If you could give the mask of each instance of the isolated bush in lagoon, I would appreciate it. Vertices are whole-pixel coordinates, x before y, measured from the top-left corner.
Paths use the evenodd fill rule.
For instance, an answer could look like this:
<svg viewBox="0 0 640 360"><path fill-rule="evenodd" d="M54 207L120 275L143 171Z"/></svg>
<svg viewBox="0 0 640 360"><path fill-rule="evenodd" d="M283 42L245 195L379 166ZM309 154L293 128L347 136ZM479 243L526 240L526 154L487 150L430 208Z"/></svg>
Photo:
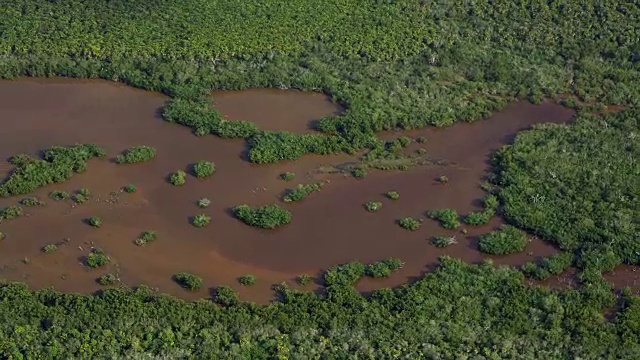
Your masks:
<svg viewBox="0 0 640 360"><path fill-rule="evenodd" d="M441 226L447 229L454 229L460 226L459 216L457 212L453 209L437 209L435 210L431 210L426 213L431 218L436 220L440 222Z"/></svg>
<svg viewBox="0 0 640 360"><path fill-rule="evenodd" d="M398 220L398 224L403 228L407 230L414 231L418 230L422 223L420 220L409 217L407 217Z"/></svg>
<svg viewBox="0 0 640 360"><path fill-rule="evenodd" d="M104 266L108 264L111 260L109 256L100 248L95 248L86 256L86 266L90 268L96 268Z"/></svg>
<svg viewBox="0 0 640 360"><path fill-rule="evenodd" d="M274 229L287 224L291 222L292 216L291 212L275 204L252 208L247 205L241 205L234 208L233 211L235 216L246 224L252 226L268 229Z"/></svg>
<svg viewBox="0 0 640 360"><path fill-rule="evenodd" d="M208 226L211 220L211 217L204 214L200 214L193 216L191 220L191 224L196 227L201 228Z"/></svg>
<svg viewBox="0 0 640 360"><path fill-rule="evenodd" d="M184 288L190 290L195 291L200 289L202 285L202 278L192 274L184 272L174 274L174 281Z"/></svg>
<svg viewBox="0 0 640 360"><path fill-rule="evenodd" d="M139 163L148 161L152 159L156 156L156 148L149 146L141 145L131 147L124 151L124 153L116 157L116 162L119 164L126 164Z"/></svg>
<svg viewBox="0 0 640 360"><path fill-rule="evenodd" d="M182 171L183 170L179 170L169 175L169 181L172 185L177 186L181 186L185 184L186 182L186 176L187 176L186 172Z"/></svg>
<svg viewBox="0 0 640 360"><path fill-rule="evenodd" d="M61 146L55 146L44 150L42 159L37 159L24 154L15 156L10 159L10 163L15 166L11 174L0 186L0 197L27 194L41 187L55 183L60 183L68 179L75 173L85 172L88 159L105 156L106 152L101 148L96 145L90 144L86 145L77 145L65 147Z"/></svg>
<svg viewBox="0 0 640 360"><path fill-rule="evenodd" d="M370 201L366 203L365 202L364 207L365 209L370 212L376 212L382 208L383 204L380 202L372 201Z"/></svg>
<svg viewBox="0 0 640 360"><path fill-rule="evenodd" d="M205 178L211 176L215 171L215 164L212 162L207 161L203 160L199 161L193 165L193 175L199 178Z"/></svg>
<svg viewBox="0 0 640 360"><path fill-rule="evenodd" d="M0 220L10 220L21 216L25 213L24 212L22 207L16 205L12 205L0 210Z"/></svg>
<svg viewBox="0 0 640 360"><path fill-rule="evenodd" d="M311 184L299 184L294 188L287 191L283 198L283 202L294 202L302 200L311 194L315 192L320 191L324 183L315 183Z"/></svg>
<svg viewBox="0 0 640 360"><path fill-rule="evenodd" d="M20 201L21 205L29 207L42 206L46 205L45 201L44 201L38 197L34 196L32 197L25 198Z"/></svg>

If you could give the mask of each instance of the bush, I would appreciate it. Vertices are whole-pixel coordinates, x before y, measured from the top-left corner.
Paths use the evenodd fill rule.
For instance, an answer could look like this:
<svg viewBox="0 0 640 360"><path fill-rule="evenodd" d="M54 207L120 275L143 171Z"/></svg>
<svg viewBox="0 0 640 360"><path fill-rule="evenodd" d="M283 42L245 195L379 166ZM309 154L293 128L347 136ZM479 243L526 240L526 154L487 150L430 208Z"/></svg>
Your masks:
<svg viewBox="0 0 640 360"><path fill-rule="evenodd" d="M280 176L282 180L288 181L292 181L295 177L295 173L291 172L286 172L280 175Z"/></svg>
<svg viewBox="0 0 640 360"><path fill-rule="evenodd" d="M455 236L436 236L432 238L432 244L437 247L442 248L446 247L453 244L457 243Z"/></svg>
<svg viewBox="0 0 640 360"><path fill-rule="evenodd" d="M97 228L101 227L103 223L101 219L97 216L91 216L91 217L87 219L88 224L96 228Z"/></svg>
<svg viewBox="0 0 640 360"><path fill-rule="evenodd" d="M365 274L370 277L377 278L386 277L390 276L391 272L399 269L403 267L404 263L400 259L396 258L390 258L385 260L375 262L370 264L366 266Z"/></svg>
<svg viewBox="0 0 640 360"><path fill-rule="evenodd" d="M96 281L101 285L106 286L115 284L120 281L119 280L117 276L113 274L109 273L108 274L104 274L97 278Z"/></svg>
<svg viewBox="0 0 640 360"><path fill-rule="evenodd" d="M523 251L527 243L527 236L525 232L510 225L502 225L499 229L483 235L480 237L479 246L480 251L490 254L499 255L503 255Z"/></svg>
<svg viewBox="0 0 640 360"><path fill-rule="evenodd" d="M227 286L218 286L215 291L214 299L213 300L217 303L221 305L227 306L231 306L236 304L239 302L239 298L236 292L231 287Z"/></svg>
<svg viewBox="0 0 640 360"><path fill-rule="evenodd" d="M21 205L29 207L39 206L43 206L47 204L46 203L38 197L34 196L32 197L25 198L20 201Z"/></svg>
<svg viewBox="0 0 640 360"><path fill-rule="evenodd" d="M87 188L81 188L78 192L78 194L83 195L81 196L87 197L87 198L91 196L91 193L89 189Z"/></svg>
<svg viewBox="0 0 640 360"><path fill-rule="evenodd" d="M129 184L123 187L123 191L127 193L135 193L137 191L137 187L136 186L132 184Z"/></svg>
<svg viewBox="0 0 640 360"><path fill-rule="evenodd" d="M421 225L421 221L410 217L406 217L399 220L398 219L398 224L403 228L411 231L415 231L418 230Z"/></svg>
<svg viewBox="0 0 640 360"><path fill-rule="evenodd" d="M366 266L360 262L356 261L353 261L346 264L334 266L332 267L326 272L324 277L327 287L352 285L355 284L360 278L366 274Z"/></svg>
<svg viewBox="0 0 640 360"><path fill-rule="evenodd" d="M283 198L283 201L288 202L294 202L302 200L314 192L320 191L324 183L315 183L313 184L299 184L295 189L290 189L287 193Z"/></svg>
<svg viewBox="0 0 640 360"><path fill-rule="evenodd" d="M206 198L202 198L197 201L197 205L201 208L207 208L211 203L210 199Z"/></svg>
<svg viewBox="0 0 640 360"><path fill-rule="evenodd" d="M67 199L70 197L69 193L62 191L55 190L49 193L49 197L55 201L59 201Z"/></svg>
<svg viewBox="0 0 640 360"><path fill-rule="evenodd" d="M152 159L156 156L156 149L149 146L142 145L138 146L131 147L124 151L124 153L116 157L116 163L121 164L126 164L139 163L148 161Z"/></svg>
<svg viewBox="0 0 640 360"><path fill-rule="evenodd" d="M442 175L438 177L437 181L442 184L447 184L449 181L448 177L444 175Z"/></svg>
<svg viewBox="0 0 640 360"><path fill-rule="evenodd" d="M42 248L42 251L46 253L52 253L58 250L58 246L55 244L48 244Z"/></svg>
<svg viewBox="0 0 640 360"><path fill-rule="evenodd" d="M192 274L184 272L174 274L174 281L184 288L193 291L199 290L202 285L202 278Z"/></svg>
<svg viewBox="0 0 640 360"><path fill-rule="evenodd" d="M134 242L136 245L141 246L146 245L147 243L155 241L157 238L157 233L154 231L144 231Z"/></svg>
<svg viewBox="0 0 640 360"><path fill-rule="evenodd" d="M211 176L215 171L215 165L213 162L209 162L204 160L199 161L193 165L193 175L199 178L205 178Z"/></svg>
<svg viewBox="0 0 640 360"><path fill-rule="evenodd" d="M376 212L382 208L382 203L380 202L371 201L364 204L364 207L367 211L372 212Z"/></svg>
<svg viewBox="0 0 640 360"><path fill-rule="evenodd" d="M90 268L96 268L101 267L107 265L110 261L109 255L108 257L103 250L99 248L94 248L88 255L86 259L86 266Z"/></svg>
<svg viewBox="0 0 640 360"><path fill-rule="evenodd" d="M275 204L254 208L247 205L241 205L234 208L233 211L235 216L246 224L252 226L268 229L273 229L290 223L292 216L291 212L282 208L276 204Z"/></svg>
<svg viewBox="0 0 640 360"><path fill-rule="evenodd" d="M307 274L303 274L299 276L297 280L300 285L304 286L312 282L313 281L313 277Z"/></svg>
<svg viewBox="0 0 640 360"><path fill-rule="evenodd" d="M431 210L426 214L432 219L438 220L441 226L447 229L454 229L460 226L459 215L455 210L451 209L439 209L435 210Z"/></svg>
<svg viewBox="0 0 640 360"><path fill-rule="evenodd" d="M468 214L468 215L464 217L464 223L469 225L476 226L484 225L488 223L493 215L493 214L492 214L485 211L481 212L472 212Z"/></svg>
<svg viewBox="0 0 640 360"><path fill-rule="evenodd" d="M81 204L85 203L88 199L87 197L81 194L74 194L72 198L75 203L80 204Z"/></svg>
<svg viewBox="0 0 640 360"><path fill-rule="evenodd" d="M357 179L361 179L365 177L367 174L367 172L365 168L361 167L357 167L357 168L352 169L351 173L353 177Z"/></svg>
<svg viewBox="0 0 640 360"><path fill-rule="evenodd" d="M22 216L24 213L22 207L14 205L13 205L0 210L0 220L9 220Z"/></svg>
<svg viewBox="0 0 640 360"><path fill-rule="evenodd" d="M400 196L400 194L396 191L390 191L385 194L387 198L391 199L392 200L398 200Z"/></svg>
<svg viewBox="0 0 640 360"><path fill-rule="evenodd" d="M422 136L415 138L416 142L417 142L421 144L425 144L427 142L427 138L423 136Z"/></svg>
<svg viewBox="0 0 640 360"><path fill-rule="evenodd" d="M193 216L191 220L191 224L196 227L201 228L205 227L210 224L211 219L212 218L204 214L199 214L194 216Z"/></svg>
<svg viewBox="0 0 640 360"><path fill-rule="evenodd" d="M254 284L255 284L256 280L257 280L255 276L250 274L242 276L241 277L237 279L239 283L245 286L250 286Z"/></svg>
<svg viewBox="0 0 640 360"><path fill-rule="evenodd" d="M187 176L186 172L182 171L183 170L179 170L169 175L169 181L172 185L177 186L181 186L185 184L186 182L186 176Z"/></svg>
<svg viewBox="0 0 640 360"><path fill-rule="evenodd" d="M75 173L80 173L86 170L88 159L106 155L105 151L95 145L89 144L87 145L78 145L65 147L59 146L52 147L43 151L43 159L36 159L26 155L21 155L15 156L10 159L10 163L16 166L9 177L0 186L0 197L6 197L16 195L27 194L41 187L55 183L60 183L68 179Z"/></svg>

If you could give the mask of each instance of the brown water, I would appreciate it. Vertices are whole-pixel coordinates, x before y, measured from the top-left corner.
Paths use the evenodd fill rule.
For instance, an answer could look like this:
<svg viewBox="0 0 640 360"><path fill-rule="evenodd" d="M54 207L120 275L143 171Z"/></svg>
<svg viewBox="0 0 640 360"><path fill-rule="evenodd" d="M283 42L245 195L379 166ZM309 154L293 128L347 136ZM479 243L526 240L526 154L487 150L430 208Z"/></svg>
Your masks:
<svg viewBox="0 0 640 360"><path fill-rule="evenodd" d="M64 291L92 292L101 288L93 280L108 270L87 270L79 263L92 244L102 248L114 258L110 270L118 271L124 285L146 284L185 298L207 297L207 289L222 284L234 286L244 299L265 302L272 298L271 284L292 280L302 272L314 275L332 265L353 260L368 262L395 256L406 262L405 267L387 280L362 280L358 286L362 291L405 283L437 263L438 256L449 255L476 263L487 257L500 264L520 264L556 251L551 245L533 238L524 253L492 258L477 251L477 236L500 225L497 217L487 226L469 229L468 234L442 229L436 222L427 219L417 232L405 231L395 221L406 216L425 218L425 211L437 208L454 208L462 214L479 209L484 192L478 186L486 173L489 154L535 122L565 122L573 117L572 111L550 103L535 105L524 102L514 103L490 119L470 124L460 124L444 129L429 129L411 132L410 136L427 136L427 145L413 144L409 152L423 146L430 156L453 162L448 166L425 166L402 172L372 172L363 180L317 171L325 166L355 161L350 155L306 156L296 161L257 166L241 160L245 141L193 136L188 128L164 122L157 115L167 97L101 81L45 80L0 81L0 122L6 135L0 143L0 157L5 158L24 152L34 154L47 146L94 142L108 149L110 159L129 146L144 144L157 147L157 158L145 164L117 165L106 159L90 160L87 172L77 175L65 183L40 189L34 193L44 198L54 189L73 191L86 186L94 195L90 203L74 206L69 202L55 203L50 199L44 208L27 209L29 216L1 223L0 230L8 235L0 245L0 277L25 281L35 287L51 286ZM269 91L213 94L222 114L232 119L274 121L259 123L262 128L293 130L310 121L337 112L337 108L321 95L297 92ZM298 183L329 181L323 190L300 203L282 204L293 212L293 223L274 231L251 228L229 216L229 208L241 204L261 205L277 202L284 190ZM216 162L217 173L206 181L189 177L185 186L176 188L165 181L167 174L202 159ZM192 272L204 278L205 289L194 293L184 291L171 281L171 275L181 271ZM429 244L430 236L455 233L458 243L442 250ZM158 231L158 241L140 248L131 242L146 229ZM211 225L199 230L188 223L189 216L202 212L212 216ZM119 203L107 202L108 194L131 182L138 187L137 194L118 194ZM235 278L248 273L258 276L258 282L250 288L238 285ZM104 227L95 230L81 221L92 214L104 219ZM361 204L373 200L381 201L384 207L378 213L367 213ZM62 243L57 253L45 254L39 250L48 243ZM202 196L212 199L212 205L203 211L193 203ZM298 177L290 183L279 180L279 173L294 171ZM388 200L381 194L396 189L401 197L396 201ZM0 207L15 204L21 197L0 199ZM437 184L433 179L444 174L451 180L447 185ZM10 167L3 163L0 176L5 176ZM288 119L286 123L277 123L277 119Z"/></svg>

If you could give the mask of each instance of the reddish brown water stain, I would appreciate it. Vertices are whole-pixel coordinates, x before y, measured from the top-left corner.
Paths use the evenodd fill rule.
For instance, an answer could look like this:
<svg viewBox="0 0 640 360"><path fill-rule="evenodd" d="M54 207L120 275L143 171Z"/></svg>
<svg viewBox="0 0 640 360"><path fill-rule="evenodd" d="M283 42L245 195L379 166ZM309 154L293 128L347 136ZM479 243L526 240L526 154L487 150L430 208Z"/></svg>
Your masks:
<svg viewBox="0 0 640 360"><path fill-rule="evenodd" d="M214 105L228 120L244 120L256 123L262 130L281 131L288 131L296 133L305 133L312 132L314 122L326 116L338 114L341 110L338 105L330 101L329 97L321 93L294 90L260 89L239 91L217 91L212 94Z"/></svg>
<svg viewBox="0 0 640 360"><path fill-rule="evenodd" d="M68 203L51 203L43 208L29 209L30 216L0 224L7 237L0 245L0 276L13 280L24 280L34 287L53 286L60 290L90 292L101 288L93 280L107 270L86 270L79 263L91 245L101 247L112 256L111 270L118 272L125 285L146 284L189 299L207 296L207 288L223 284L239 289L242 298L262 302L272 299L271 284L292 280L301 273L314 275L333 265L353 260L368 262L395 256L407 262L402 270L385 280L364 280L357 286L364 291L377 287L397 285L419 275L443 254L474 262L491 257L497 264L518 264L555 253L555 247L540 240L532 240L524 253L498 257L485 256L477 251L477 236L500 225L498 217L486 226L468 229L468 234L442 229L436 222L426 219L419 231L411 232L398 227L395 220L407 216L426 218L425 211L437 208L453 208L464 214L480 208L480 200L485 194L478 186L486 172L490 153L512 138L515 133L537 122L563 122L572 118L572 112L552 104L533 105L524 102L511 104L505 111L489 119L471 124L459 124L446 129L429 129L411 132L411 136L426 136L428 155L454 162L451 166L426 166L403 172L374 172L361 180L316 171L323 166L355 161L350 155L306 156L294 162L258 166L242 161L243 141L193 136L188 128L164 122L157 115L166 97L105 82L43 81L0 81L0 117L4 131L11 134L0 143L0 156L5 157L24 152L32 154L49 146L91 142L104 146L112 157L129 146L144 144L157 147L157 157L148 163L133 165L115 165L107 159L90 160L87 173L76 175L67 182L38 190L35 194L44 198L53 189L72 191L86 186L95 194L90 203L73 207ZM299 203L282 204L293 212L293 223L271 232L248 227L229 215L229 209L240 204L260 205L278 202L284 190L297 184L328 180L322 191ZM175 187L165 182L166 175L201 159L215 161L217 172L211 179L199 180L190 176L185 186ZM182 270L203 276L205 288L197 292L184 291L171 281L171 276ZM445 249L436 248L428 241L433 235L454 234L459 242ZM202 212L212 216L212 223L203 230L189 225L188 217ZM145 230L157 230L158 240L143 248L131 243ZM140 189L134 194L119 193L119 203L105 202L109 194L130 182ZM253 287L241 287L235 278L248 273L256 275L259 281ZM103 217L104 227L95 230L81 221L92 215ZM376 213L366 212L361 205L370 200L382 201L383 209ZM69 238L55 254L43 254L40 247ZM286 170L298 174L293 182L287 183L277 177ZM201 197L209 197L213 204L203 211L194 202ZM326 114L316 113L295 120L300 123L332 113L336 108L331 107ZM396 202L382 196L389 190L398 190L401 196ZM283 108L272 119L287 117L298 106L292 103L293 110ZM444 174L451 180L447 185L437 184L433 179ZM15 204L21 197L0 199L0 206ZM259 97L260 91L250 91L252 97ZM20 261L26 257L30 259L27 265ZM267 99L273 96L272 91L266 91Z"/></svg>

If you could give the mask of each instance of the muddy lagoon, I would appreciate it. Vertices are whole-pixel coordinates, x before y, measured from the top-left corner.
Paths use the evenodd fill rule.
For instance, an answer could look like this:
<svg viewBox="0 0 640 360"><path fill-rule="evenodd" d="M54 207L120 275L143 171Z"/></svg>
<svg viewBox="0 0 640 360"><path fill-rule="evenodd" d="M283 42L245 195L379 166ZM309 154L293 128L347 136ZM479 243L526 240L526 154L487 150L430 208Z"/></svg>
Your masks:
<svg viewBox="0 0 640 360"><path fill-rule="evenodd" d="M37 197L45 204L23 207L23 216L0 222L4 238L0 243L0 278L25 282L36 288L52 287L58 290L91 293L104 287L95 280L105 274L113 274L114 284L134 287L144 284L186 299L208 297L211 289L222 284L235 288L242 299L264 303L273 299L272 285L286 282L299 289L320 290L317 280L301 286L296 280L302 275L314 278L331 266L354 260L369 263L395 257L405 262L401 269L382 279L365 278L357 284L361 292L406 283L428 271L443 254L477 263L488 258L499 264L519 265L558 252L551 244L529 235L524 251L502 256L487 255L478 250L478 237L502 225L499 215L482 226L463 225L449 230L427 215L430 210L452 208L461 216L482 209L487 192L480 187L489 174L492 152L512 140L517 132L542 122L568 123L574 116L573 111L547 101L539 105L517 101L490 118L469 124L464 122L447 128L380 134L382 138L408 137L413 140L401 152L421 156L426 160L403 171L373 170L360 180L343 169L358 161L358 155L305 156L295 161L256 166L246 160L246 141L194 135L189 128L163 121L159 113L168 97L108 82L58 79L23 79L14 81L0 81L0 120L5 135L0 143L0 177L7 178L15 168L7 160L20 153L38 157L45 148L93 143L105 149L107 156L88 160L86 170L63 182L42 187L27 195L0 198L0 209L17 205L25 198ZM212 104L229 120L249 120L265 130L285 130L298 133L313 132L314 121L340 113L341 109L323 94L276 89L212 93ZM242 204L257 206L277 204L291 213L291 222L276 229L263 229L249 226L235 217L232 208ZM143 145L156 149L152 160L134 164L119 164L114 159L128 148ZM196 291L185 290L175 282L174 274L185 272L202 277L202 287ZM302 201L285 201L287 191L300 184L322 184ZM216 164L212 175L201 179L192 175L193 164L201 160ZM88 257L97 247L110 259L105 265L93 268L87 266ZM399 225L399 220L410 217L420 222L417 231L408 230ZM184 170L184 185L176 186L169 181L170 174ZM447 247L434 246L432 239L438 236L453 242ZM206 227L193 226L196 214L210 219ZM50 194L56 191L69 193L72 198L55 201ZM254 277L251 286L241 284L238 279L249 274ZM101 220L98 227L88 223L91 217ZM140 237L152 235L152 241L141 243ZM397 200L386 194L397 191ZM82 202L72 195L81 193Z"/></svg>

